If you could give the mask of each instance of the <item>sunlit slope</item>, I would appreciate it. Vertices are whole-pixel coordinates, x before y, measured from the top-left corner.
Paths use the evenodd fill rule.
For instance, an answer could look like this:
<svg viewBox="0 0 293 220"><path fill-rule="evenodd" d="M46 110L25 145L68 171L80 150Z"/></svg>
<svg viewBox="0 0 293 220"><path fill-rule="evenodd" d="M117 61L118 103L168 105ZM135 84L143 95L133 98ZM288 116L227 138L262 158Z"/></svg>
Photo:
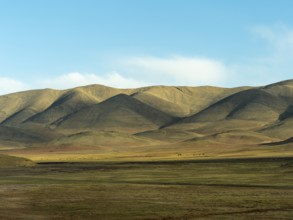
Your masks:
<svg viewBox="0 0 293 220"><path fill-rule="evenodd" d="M155 87L150 87L139 89L137 93L134 94L134 97L145 103L154 107L160 110L168 113L175 116L181 117L190 115L196 113L210 105L220 99L237 92L248 89L250 87L242 87L229 89L225 88L207 86L195 87L182 87L160 86L153 86Z"/></svg>
<svg viewBox="0 0 293 220"><path fill-rule="evenodd" d="M98 85L91 85L72 89L58 91L49 89L20 92L6 95L0 97L1 112L0 117L0 123L14 126L23 122L32 122L46 124L52 123L84 107L99 103L116 95L121 94L125 94L130 95L139 100L157 109L165 112L174 116L186 116L192 113L198 112L212 103L219 99L239 91L247 89L246 87L229 89L214 87L183 87L161 86L157 86L134 89L119 89Z"/></svg>
<svg viewBox="0 0 293 220"><path fill-rule="evenodd" d="M81 110L71 115L60 122L57 125L59 129L86 129L109 130L117 130L133 132L156 129L165 124L170 123L173 119L171 116L139 101L132 97L124 94L121 94L114 96L99 104Z"/></svg>
<svg viewBox="0 0 293 220"><path fill-rule="evenodd" d="M262 89L251 89L249 90L243 91L232 95L217 102L199 113L187 118L182 121L184 123L200 122L209 121L214 121L227 119L254 120L272 122L278 120L281 114L286 111L288 107L288 103L280 97L274 95L269 93Z"/></svg>
<svg viewBox="0 0 293 220"><path fill-rule="evenodd" d="M264 91L265 90L270 93L275 95L285 97L292 101L293 93L293 80L285 80L287 81L283 81L268 85L264 87Z"/></svg>
<svg viewBox="0 0 293 220"><path fill-rule="evenodd" d="M17 125L23 122L29 118L45 110L57 99L63 94L63 91L59 91L55 90L46 89L44 90L38 90L28 91L10 94L8 95L0 96L0 104L1 108L0 121L1 124L10 125Z"/></svg>
<svg viewBox="0 0 293 220"><path fill-rule="evenodd" d="M39 123L41 124L52 125L57 122L62 120L66 117L84 108L91 106L100 102L114 95L119 94L120 91L117 89L96 85L97 86L92 86L76 88L66 91L62 96L57 99L44 111L37 114L30 118L27 122Z"/></svg>
<svg viewBox="0 0 293 220"><path fill-rule="evenodd" d="M150 158L156 155L173 157L177 151L187 152L189 156L204 153L215 156L217 152L222 155L237 155L249 151L246 155L253 155L253 152L272 154L277 153L277 149L282 149L278 154L291 151L292 143L288 140L292 137L293 119L293 80L288 80L261 87L222 88L207 86L195 87L155 86L131 89L119 89L98 85L92 85L57 91L50 89L27 91L0 96L0 150L19 152L42 152L51 153L64 151L64 156L69 152L74 154L85 151L97 154L101 153L110 159L112 153L117 152L132 156L139 154Z"/></svg>
<svg viewBox="0 0 293 220"><path fill-rule="evenodd" d="M274 141L287 139L292 137L293 119L293 80L276 83L263 87L250 89L233 94L216 102L200 112L177 121L167 127L170 129L190 131L203 135L205 138L193 138L198 142L199 140L212 141L216 141L222 143L229 143L246 145L253 144L269 143Z"/></svg>

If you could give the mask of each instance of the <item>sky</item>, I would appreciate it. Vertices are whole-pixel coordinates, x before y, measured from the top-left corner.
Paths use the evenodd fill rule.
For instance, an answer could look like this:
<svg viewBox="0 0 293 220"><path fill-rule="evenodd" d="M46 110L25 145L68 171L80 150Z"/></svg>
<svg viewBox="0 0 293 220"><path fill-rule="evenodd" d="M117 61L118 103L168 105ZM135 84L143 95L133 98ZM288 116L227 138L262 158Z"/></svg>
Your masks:
<svg viewBox="0 0 293 220"><path fill-rule="evenodd" d="M121 88L129 88L153 85L197 86L208 85L224 87L233 87L246 85L259 86L293 78L293 0L247 0L243 1L225 0L71 0L0 0L0 94L4 94L24 90L46 88L63 89L90 84L100 84Z"/></svg>

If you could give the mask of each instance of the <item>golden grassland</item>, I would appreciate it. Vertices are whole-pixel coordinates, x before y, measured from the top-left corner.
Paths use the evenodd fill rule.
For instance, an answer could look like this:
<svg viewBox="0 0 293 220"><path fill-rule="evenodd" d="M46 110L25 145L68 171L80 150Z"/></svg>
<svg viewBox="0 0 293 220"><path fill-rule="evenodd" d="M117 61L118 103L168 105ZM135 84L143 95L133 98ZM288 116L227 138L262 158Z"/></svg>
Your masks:
<svg viewBox="0 0 293 220"><path fill-rule="evenodd" d="M249 144L245 145L239 144L225 144L217 142L212 142L203 140L198 143L190 143L190 142L175 144L136 146L120 146L122 147L112 146L97 147L91 146L68 146L40 147L3 151L7 154L14 156L27 158L36 162L75 161L85 162L90 161L152 161L169 160L204 159L227 158L247 158L270 157L282 157L293 156L293 146L291 143L282 145L273 146Z"/></svg>
<svg viewBox="0 0 293 220"><path fill-rule="evenodd" d="M86 146L67 146L35 147L5 151L11 155L28 158L36 162L29 165L15 163L0 167L0 219L131 219L229 219L290 219L293 214L293 156L291 143L280 146L254 145L223 145L222 143L203 140L196 144L188 141L181 145L177 144L142 146L106 146L102 147ZM18 157L2 156L12 160L19 161Z"/></svg>

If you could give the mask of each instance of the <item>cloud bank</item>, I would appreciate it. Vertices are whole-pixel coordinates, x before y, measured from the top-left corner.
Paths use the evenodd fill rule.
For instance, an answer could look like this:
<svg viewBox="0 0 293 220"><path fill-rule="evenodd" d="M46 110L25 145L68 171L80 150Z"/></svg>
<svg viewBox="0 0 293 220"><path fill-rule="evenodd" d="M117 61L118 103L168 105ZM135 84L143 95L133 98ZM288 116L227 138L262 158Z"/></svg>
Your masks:
<svg viewBox="0 0 293 220"><path fill-rule="evenodd" d="M141 87L146 85L142 82L131 78L125 77L120 74L116 72L113 72L101 75L96 74L92 73L85 73L73 72L71 73L65 74L52 79L48 79L42 80L37 83L39 86L44 87L59 89L64 89L81 86L92 84L100 84L113 87L120 88L128 88Z"/></svg>
<svg viewBox="0 0 293 220"><path fill-rule="evenodd" d="M101 75L92 73L86 73L72 72L55 77L47 78L48 79L37 80L29 84L26 84L11 78L4 77L0 77L0 95L21 91L27 90L48 88L57 89L66 89L93 84L99 84L117 88L134 88L146 86L144 82L140 81L127 77L125 77L120 74L116 72L113 72Z"/></svg>
<svg viewBox="0 0 293 220"><path fill-rule="evenodd" d="M276 24L272 26L257 26L252 29L252 30L265 40L266 40L269 45L270 46L274 48L274 52L276 53L289 54L293 55L293 30L283 24Z"/></svg>
<svg viewBox="0 0 293 220"><path fill-rule="evenodd" d="M157 81L151 83L159 84L162 83L162 84L167 83L161 79L166 79L170 82L174 82L174 84L181 85L191 85L218 84L223 82L226 78L228 73L228 69L225 64L219 61L205 58L188 57L178 56L169 58L147 57L139 57L129 58L124 61L126 65L136 72L141 73L147 76L150 76Z"/></svg>
<svg viewBox="0 0 293 220"><path fill-rule="evenodd" d="M135 76L131 77L128 75L126 76L115 71L104 74L73 72L54 77L36 80L30 84L25 84L10 78L0 78L0 94L3 94L30 89L50 88L57 89L65 89L92 84L99 84L119 88L133 88L154 85L187 85L192 86L218 84L224 81L228 73L227 67L222 63L218 61L204 58L198 58L177 56L169 58L147 57L137 57L127 58L123 60L125 68L124 71L127 72L131 70L135 72Z"/></svg>

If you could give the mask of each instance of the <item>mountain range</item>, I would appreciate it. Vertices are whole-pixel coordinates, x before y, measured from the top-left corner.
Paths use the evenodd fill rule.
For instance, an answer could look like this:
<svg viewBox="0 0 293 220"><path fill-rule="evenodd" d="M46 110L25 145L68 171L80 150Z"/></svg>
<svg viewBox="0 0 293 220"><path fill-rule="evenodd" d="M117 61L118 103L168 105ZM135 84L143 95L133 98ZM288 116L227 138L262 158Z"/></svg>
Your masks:
<svg viewBox="0 0 293 220"><path fill-rule="evenodd" d="M98 85L91 85L65 90L55 90L49 89L26 91L0 96L0 150L13 155L36 155L41 153L45 155L53 154L55 155L84 153L95 155L103 155L109 159L114 155L123 157L139 155L145 157L169 157L182 155L186 157L211 156L233 156L286 155L291 154L293 143L293 79L264 86L256 87L223 88L208 86L195 87L173 86L155 86L132 89L119 89Z"/></svg>

